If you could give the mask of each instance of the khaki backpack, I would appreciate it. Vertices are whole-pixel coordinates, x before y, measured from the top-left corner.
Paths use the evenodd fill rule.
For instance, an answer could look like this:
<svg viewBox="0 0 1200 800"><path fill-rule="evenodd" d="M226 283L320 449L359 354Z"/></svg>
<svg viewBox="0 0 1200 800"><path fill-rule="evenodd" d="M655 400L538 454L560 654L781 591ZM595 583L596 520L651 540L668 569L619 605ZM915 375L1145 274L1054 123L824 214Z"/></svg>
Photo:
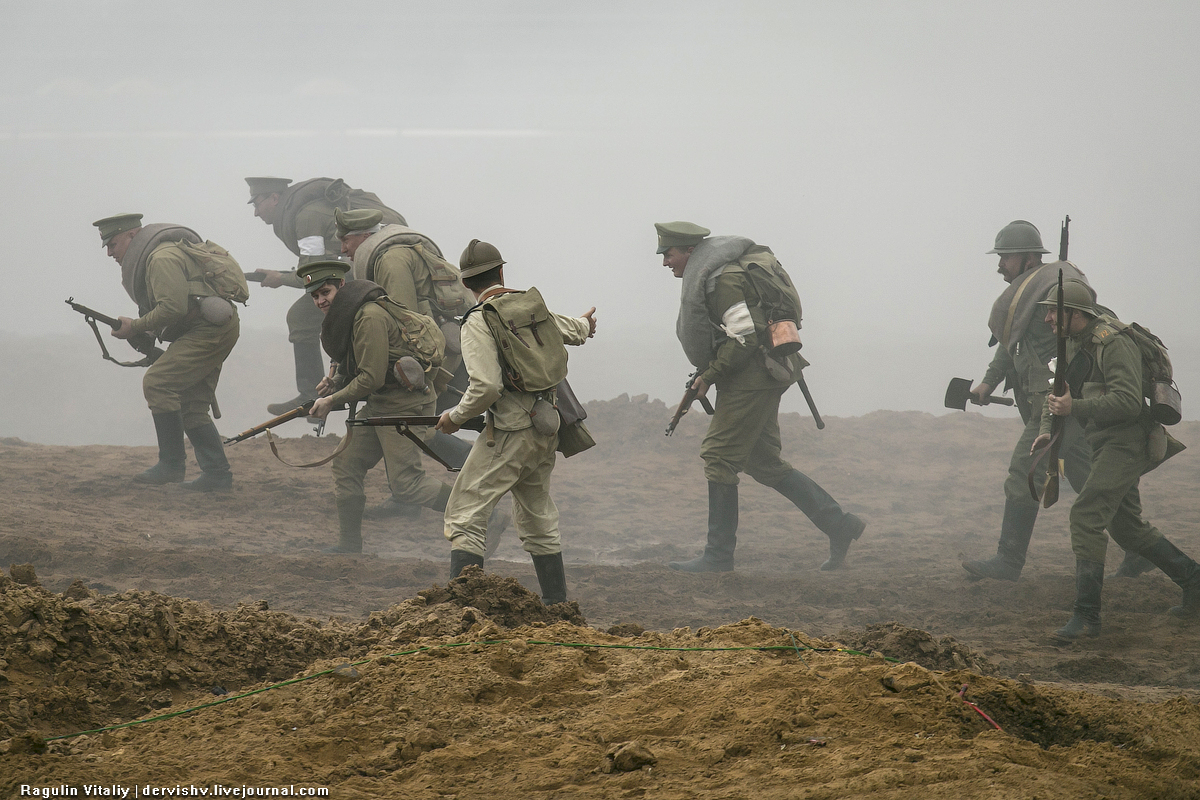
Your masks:
<svg viewBox="0 0 1200 800"><path fill-rule="evenodd" d="M432 318L409 309L403 305L383 296L372 301L387 311L399 325L402 337L413 355L428 371L441 365L444 359L445 338Z"/></svg>
<svg viewBox="0 0 1200 800"><path fill-rule="evenodd" d="M469 313L480 312L498 345L505 385L517 391L535 393L553 389L566 377L568 356L561 332L537 289L532 287L526 291L509 290L490 298L471 309Z"/></svg>
<svg viewBox="0 0 1200 800"><path fill-rule="evenodd" d="M243 270L233 257L223 248L210 240L202 244L185 241L178 242L178 247L200 267L202 281L219 296L228 300L245 305L249 297L249 289Z"/></svg>

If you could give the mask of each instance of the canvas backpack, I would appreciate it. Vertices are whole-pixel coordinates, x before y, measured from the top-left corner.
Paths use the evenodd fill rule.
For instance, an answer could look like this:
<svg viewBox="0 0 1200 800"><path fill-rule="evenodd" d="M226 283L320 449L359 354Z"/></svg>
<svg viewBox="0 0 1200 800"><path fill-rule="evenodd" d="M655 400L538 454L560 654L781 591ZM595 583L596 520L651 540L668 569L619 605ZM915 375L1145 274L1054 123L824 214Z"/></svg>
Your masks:
<svg viewBox="0 0 1200 800"><path fill-rule="evenodd" d="M230 301L245 305L249 297L249 289L243 270L233 257L222 247L211 241L207 241L202 244L182 241L177 246L200 267L201 280L217 295Z"/></svg>
<svg viewBox="0 0 1200 800"><path fill-rule="evenodd" d="M505 386L522 392L536 393L553 389L566 377L568 356L561 332L537 289L532 287L526 291L509 290L490 298L471 309L469 313L481 313L498 346Z"/></svg>
<svg viewBox="0 0 1200 800"><path fill-rule="evenodd" d="M784 320L792 320L800 327L802 316L802 304L797 290L786 271L768 248L764 246L753 246L737 262L738 266L745 274L757 297L757 304L762 310L766 323ZM764 331L755 331L761 335Z"/></svg>
<svg viewBox="0 0 1200 800"><path fill-rule="evenodd" d="M432 318L409 309L403 305L383 296L373 300L376 304L385 309L399 324L402 337L411 351L412 355L428 368L438 367L443 363L445 351L445 340L440 330Z"/></svg>
<svg viewBox="0 0 1200 800"><path fill-rule="evenodd" d="M1173 369L1165 344L1147 328L1135 322L1125 323L1112 317L1103 320L1119 330L1120 334L1128 336L1137 346L1141 355L1143 367L1143 395L1150 401L1151 415L1156 421L1169 425L1178 423L1181 418L1180 412L1181 397L1173 378Z"/></svg>

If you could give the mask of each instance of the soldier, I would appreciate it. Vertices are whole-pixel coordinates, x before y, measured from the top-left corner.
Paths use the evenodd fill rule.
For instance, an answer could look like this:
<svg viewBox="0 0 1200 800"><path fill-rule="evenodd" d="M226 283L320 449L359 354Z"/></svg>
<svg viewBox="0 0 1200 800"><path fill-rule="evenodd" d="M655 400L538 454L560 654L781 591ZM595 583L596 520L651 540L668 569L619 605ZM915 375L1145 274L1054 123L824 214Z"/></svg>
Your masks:
<svg viewBox="0 0 1200 800"><path fill-rule="evenodd" d="M445 515L445 536L451 543L451 578L457 577L464 567L484 564L486 523L498 500L511 491L514 505L513 519L526 551L531 554L545 605L566 601L566 581L562 558L558 511L548 489L556 458L557 432L545 433L538 430L531 415L540 396L506 385L499 347L480 308L478 304L465 317L461 333L462 351L469 377L468 388L457 405L441 414L437 429L451 435L466 420L487 412L489 429L476 440L450 496ZM497 248L488 243L473 239L460 258L461 278L481 304L490 300L502 305L505 299L503 260ZM595 333L594 307L577 319L557 314L549 315L567 345L581 345Z"/></svg>
<svg viewBox="0 0 1200 800"><path fill-rule="evenodd" d="M1002 381L1014 390L1016 403L1025 426L1014 447L1004 488L1005 502L997 554L990 559L963 561L962 565L974 579L989 578L1016 582L1022 571L1039 508L1028 489L1027 481L1032 462L1030 448L1040 429L1044 401L1054 376L1048 364L1056 353L1056 333L1040 322L1044 312L1037 304L1050 288L1056 287L1060 267L1065 278L1079 280L1086 287L1086 277L1072 262L1043 263L1042 255L1051 252L1044 248L1039 230L1031 223L1018 219L1000 230L990 253L999 255L998 272L1009 286L994 302L988 324L999 347L982 380L971 391L982 406ZM1090 447L1077 420L1067 421L1061 453L1065 463L1065 475L1078 493L1087 478L1091 456ZM1128 555L1113 577L1133 577L1154 567L1135 553Z"/></svg>
<svg viewBox="0 0 1200 800"><path fill-rule="evenodd" d="M341 251L336 235L334 214L336 208L368 207L379 209L389 223L405 224L403 216L386 206L373 194L349 188L341 179L317 178L294 184L288 178L251 177L246 178L255 215L273 227L275 234L298 259L298 266L315 259L334 256ZM290 308L287 315L289 341L293 344L298 396L288 401L268 404L268 412L277 415L292 410L315 397L315 386L325 375L321 356L320 333L323 317L306 295L302 296ZM284 286L304 288L297 273L263 270L262 286L269 288Z"/></svg>
<svg viewBox="0 0 1200 800"><path fill-rule="evenodd" d="M782 459L777 415L780 399L805 364L795 352L782 362L767 357L759 342L767 321L758 300L760 292L750 285L746 267L750 262L779 266L771 251L746 238L734 236L709 237L710 230L688 222L655 223L662 262L683 282L677 333L690 362L700 370L692 385L703 395L712 384L717 387L716 410L700 449L709 491L708 541L703 555L693 560L669 563L673 569L689 572L732 572L738 520L738 474L743 471L762 484L773 488L794 504L829 538L830 556L821 566L822 571L841 567L853 541L859 538L866 525L858 516L847 512L819 485Z"/></svg>
<svg viewBox="0 0 1200 800"><path fill-rule="evenodd" d="M393 366L401 357L417 355L381 287L369 281L343 279L350 265L336 260L318 260L299 267L298 274L305 283L305 289L323 315L322 342L330 358L339 365L339 390L329 378L322 379L311 414L323 420L334 407L365 400L365 416L408 415L433 415L435 398L431 390L410 391L394 377ZM347 434L351 440L332 462L339 527L339 542L325 552L362 553L361 526L365 504L364 479L371 467L384 460L392 495L414 504L443 512L451 487L425 473L417 445L392 428L365 426ZM428 319L428 328L441 343L441 335Z"/></svg>
<svg viewBox="0 0 1200 800"><path fill-rule="evenodd" d="M343 255L354 260L354 278L374 281L383 287L388 297L436 320L448 343L445 358L434 381L435 388L447 387L438 395L437 412L453 406L466 385L466 372L463 367L459 344L459 325L455 318L464 314L473 303L472 295L462 284L456 268L444 261L437 245L426 236L400 224L384 224L382 212L377 209L361 209L345 212L338 208L335 212L336 231ZM469 442L437 432L430 444L431 449L453 467L461 468L471 448ZM419 508L390 497L381 504L366 511L367 518L412 517L419 513ZM502 512L495 522L508 519Z"/></svg>
<svg viewBox="0 0 1200 800"><path fill-rule="evenodd" d="M1049 443L1053 415L1080 422L1092 448L1091 469L1069 513L1071 540L1076 559L1076 595L1072 618L1054 634L1063 639L1100 636L1100 613L1107 539L1105 531L1128 552L1139 553L1184 589L1181 605L1169 609L1172 615L1189 619L1200 615L1200 565L1179 550L1152 525L1142 519L1139 489L1140 477L1183 449L1151 416L1145 397L1143 361L1138 344L1128 335L1122 335L1122 323L1099 312L1090 289L1079 280L1065 280L1062 324L1068 339L1067 346L1069 391L1060 396L1048 395L1034 450ZM1057 290L1054 286L1041 302L1046 323L1058 325Z"/></svg>
<svg viewBox="0 0 1200 800"><path fill-rule="evenodd" d="M108 255L121 265L123 286L138 306L139 318L119 317L122 326L111 333L119 340L147 332L171 344L143 376L143 392L153 417L159 448L158 463L132 478L139 483L157 485L184 482L186 462L184 432L192 443L202 474L182 486L193 491L224 491L232 488L232 475L221 438L209 413L210 406L219 418L215 395L223 363L239 338L239 318L231 302L219 296L206 280L205 271L179 244L202 241L194 232L181 226L158 224L142 227L142 214L122 214L95 221Z"/></svg>

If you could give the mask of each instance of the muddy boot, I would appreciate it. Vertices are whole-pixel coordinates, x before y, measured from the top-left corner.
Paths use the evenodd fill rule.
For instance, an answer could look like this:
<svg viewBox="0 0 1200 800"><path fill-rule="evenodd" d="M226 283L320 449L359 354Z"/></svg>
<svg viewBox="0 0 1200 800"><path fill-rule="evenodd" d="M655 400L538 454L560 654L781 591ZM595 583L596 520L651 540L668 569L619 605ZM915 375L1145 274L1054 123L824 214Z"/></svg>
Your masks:
<svg viewBox="0 0 1200 800"><path fill-rule="evenodd" d="M484 558L475 554L460 550L451 549L450 579L458 578L463 569L469 566L477 566L482 568L484 564Z"/></svg>
<svg viewBox="0 0 1200 800"><path fill-rule="evenodd" d="M1139 553L1131 551L1125 551L1124 558L1122 562L1114 572L1106 577L1111 578L1134 578L1155 569L1155 565Z"/></svg>
<svg viewBox="0 0 1200 800"><path fill-rule="evenodd" d="M1076 597L1072 616L1068 623L1053 633L1056 638L1066 640L1076 640L1084 636L1092 638L1098 637L1101 632L1101 598L1104 576L1104 563L1084 560L1077 558L1076 577Z"/></svg>
<svg viewBox="0 0 1200 800"><path fill-rule="evenodd" d="M534 555L532 558L542 595L543 604L548 606L558 603L567 602L565 572L561 553L546 555Z"/></svg>
<svg viewBox="0 0 1200 800"><path fill-rule="evenodd" d="M361 530L365 498L360 496L358 497L342 498L337 500L337 507L339 522L339 541L335 546L324 548L323 553L357 554L362 552L362 539Z"/></svg>
<svg viewBox="0 0 1200 800"><path fill-rule="evenodd" d="M734 554L738 521L738 488L736 484L722 484L709 482L709 515L707 541L704 553L698 558L683 562L670 562L669 566L673 569L686 572L723 572L732 571L734 567Z"/></svg>
<svg viewBox="0 0 1200 800"><path fill-rule="evenodd" d="M829 537L830 557L819 568L826 571L836 569L842 566L852 542L858 539L865 528L865 523L855 515L844 512L838 503L820 486L798 470L794 470L774 488L798 508L823 532Z"/></svg>
<svg viewBox="0 0 1200 800"><path fill-rule="evenodd" d="M421 506L400 501L396 497L392 496L377 505L364 510L364 518L373 520L395 518L414 520L420 516Z"/></svg>
<svg viewBox="0 0 1200 800"><path fill-rule="evenodd" d="M1182 604L1169 609L1170 614L1177 617L1190 619L1200 617L1200 567L1195 560L1183 553L1171 542L1163 537L1150 547L1142 551L1143 556L1162 571L1183 590Z"/></svg>
<svg viewBox="0 0 1200 800"><path fill-rule="evenodd" d="M198 492L229 491L232 487L232 475L229 463L226 457L221 437L214 423L210 421L202 426L186 431L188 438L191 442L202 473L198 479L183 483L182 488Z"/></svg>
<svg viewBox="0 0 1200 800"><path fill-rule="evenodd" d="M177 411L153 414L153 418L159 447L159 460L155 465L133 477L134 482L152 485L163 485L182 482L185 476L186 464L186 451L184 445L184 434L181 414Z"/></svg>
<svg viewBox="0 0 1200 800"><path fill-rule="evenodd" d="M997 580L1016 581L1019 577L1026 559L1026 554L1040 507L1035 504L1016 503L1010 499L1006 499L1003 516L1001 532L996 555L986 560L962 561L963 568L971 574L973 580L988 578Z"/></svg>

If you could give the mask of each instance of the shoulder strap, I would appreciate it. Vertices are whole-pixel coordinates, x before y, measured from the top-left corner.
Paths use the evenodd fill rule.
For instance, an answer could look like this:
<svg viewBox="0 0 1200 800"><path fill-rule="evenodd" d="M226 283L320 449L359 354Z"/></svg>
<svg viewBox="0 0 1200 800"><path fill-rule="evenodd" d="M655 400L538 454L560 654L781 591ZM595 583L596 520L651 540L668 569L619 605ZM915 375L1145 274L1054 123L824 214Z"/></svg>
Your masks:
<svg viewBox="0 0 1200 800"><path fill-rule="evenodd" d="M1022 282L1015 293L1011 302L1008 310L1004 327L1002 341L1007 343L1011 334L1012 325L1019 302L1027 287L1031 284L1032 280L1041 270L1044 264L1029 273Z"/></svg>

